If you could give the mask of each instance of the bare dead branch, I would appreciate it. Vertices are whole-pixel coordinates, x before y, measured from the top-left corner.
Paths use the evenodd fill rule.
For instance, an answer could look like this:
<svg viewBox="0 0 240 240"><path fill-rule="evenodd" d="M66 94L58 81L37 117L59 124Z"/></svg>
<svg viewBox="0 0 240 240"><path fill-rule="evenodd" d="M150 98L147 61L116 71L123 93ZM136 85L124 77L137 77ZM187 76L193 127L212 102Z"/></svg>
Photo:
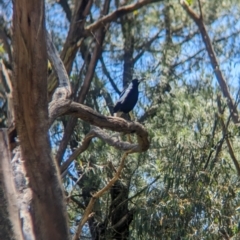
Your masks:
<svg viewBox="0 0 240 240"><path fill-rule="evenodd" d="M198 4L200 13L200 19L203 20L203 16L201 3L200 0L198 0Z"/></svg>
<svg viewBox="0 0 240 240"><path fill-rule="evenodd" d="M227 98L228 105L230 112L232 115L232 119L235 124L239 123L239 116L237 108L235 104L229 91L229 90L226 79L225 79L221 70L215 53L209 36L203 21L201 17L196 14L184 0L180 0L180 3L185 10L188 14L191 17L198 27L202 37L204 43L208 54L210 59L211 64L217 80L220 86L222 92L225 98Z"/></svg>
<svg viewBox="0 0 240 240"><path fill-rule="evenodd" d="M151 44L158 38L161 31L162 30L158 31L155 35L156 36L154 36L146 42L145 42L140 46L137 47L137 49L141 49L141 51L134 57L133 62L136 63L145 52L146 50L150 48Z"/></svg>
<svg viewBox="0 0 240 240"><path fill-rule="evenodd" d="M87 149L91 141L94 136L94 134L90 132L90 133L87 134L84 139L80 147L75 150L69 157L61 166L60 171L61 169L61 173L65 172L70 164L74 161L77 157L78 156Z"/></svg>

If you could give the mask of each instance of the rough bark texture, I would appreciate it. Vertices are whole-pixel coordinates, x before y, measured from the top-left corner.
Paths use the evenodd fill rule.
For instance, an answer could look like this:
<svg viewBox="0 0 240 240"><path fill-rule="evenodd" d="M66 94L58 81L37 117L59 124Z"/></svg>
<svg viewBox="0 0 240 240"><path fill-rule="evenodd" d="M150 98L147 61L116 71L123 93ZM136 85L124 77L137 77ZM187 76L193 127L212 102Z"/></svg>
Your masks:
<svg viewBox="0 0 240 240"><path fill-rule="evenodd" d="M14 179L16 192L16 195L18 203L18 213L20 218L21 224L21 229L24 240L34 240L36 239L33 232L33 227L31 215L29 211L29 207L32 199L32 192L28 185L28 180L26 177L26 171L24 166L24 162L22 161L20 147L16 147L13 152L12 155L12 159L11 161Z"/></svg>
<svg viewBox="0 0 240 240"><path fill-rule="evenodd" d="M36 239L50 240L55 239L69 239L66 212L63 200L63 194L56 165L51 156L50 142L48 136L48 119L47 82L47 57L45 37L44 8L44 1L38 0L31 1L23 0L13 1L13 29L14 43L13 47L14 53L14 97L15 117L22 155L22 159L25 164L29 185L33 192L32 200L30 208Z"/></svg>
<svg viewBox="0 0 240 240"><path fill-rule="evenodd" d="M11 159L9 151L8 136L7 131L1 129L0 132L0 239L8 240L12 240L14 239L19 240L23 239L21 231L19 215L18 212L16 194L14 184L12 171L10 161L11 163Z"/></svg>

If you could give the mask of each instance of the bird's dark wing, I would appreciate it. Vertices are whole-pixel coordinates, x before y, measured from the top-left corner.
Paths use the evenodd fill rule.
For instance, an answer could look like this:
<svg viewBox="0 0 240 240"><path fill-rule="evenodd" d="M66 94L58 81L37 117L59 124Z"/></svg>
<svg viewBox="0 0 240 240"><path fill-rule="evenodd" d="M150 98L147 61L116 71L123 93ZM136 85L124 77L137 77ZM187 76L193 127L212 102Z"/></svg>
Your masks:
<svg viewBox="0 0 240 240"><path fill-rule="evenodd" d="M114 114L115 113L119 111L121 107L121 103L118 101L115 105L113 109Z"/></svg>

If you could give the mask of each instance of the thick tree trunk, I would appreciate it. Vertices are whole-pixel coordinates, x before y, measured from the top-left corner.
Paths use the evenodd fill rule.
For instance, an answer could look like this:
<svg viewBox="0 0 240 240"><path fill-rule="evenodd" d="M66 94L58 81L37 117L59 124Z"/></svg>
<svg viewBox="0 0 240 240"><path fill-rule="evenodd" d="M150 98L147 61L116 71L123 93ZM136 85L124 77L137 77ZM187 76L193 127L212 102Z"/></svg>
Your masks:
<svg viewBox="0 0 240 240"><path fill-rule="evenodd" d="M52 158L48 133L48 112L47 89L47 54L46 50L44 0L35 0L31 1L23 0L13 1L13 31L14 43L13 47L14 53L14 98L15 118L20 144L22 156L26 169L26 173L29 181L29 185L33 193L30 209L36 239L48 240L57 239L69 239L68 228L65 206L63 199L64 198L59 176L55 163Z"/></svg>

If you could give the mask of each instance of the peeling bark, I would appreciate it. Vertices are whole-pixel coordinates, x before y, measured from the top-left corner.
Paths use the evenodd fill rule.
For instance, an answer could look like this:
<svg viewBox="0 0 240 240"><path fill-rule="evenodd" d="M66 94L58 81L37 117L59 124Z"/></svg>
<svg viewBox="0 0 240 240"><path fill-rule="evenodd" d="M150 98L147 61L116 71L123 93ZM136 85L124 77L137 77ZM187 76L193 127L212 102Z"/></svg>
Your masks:
<svg viewBox="0 0 240 240"><path fill-rule="evenodd" d="M18 207L16 196L16 193L14 185L13 175L10 162L11 162L11 159L9 151L8 136L7 131L0 129L0 239L9 240L23 240L21 229L21 225L19 216Z"/></svg>

